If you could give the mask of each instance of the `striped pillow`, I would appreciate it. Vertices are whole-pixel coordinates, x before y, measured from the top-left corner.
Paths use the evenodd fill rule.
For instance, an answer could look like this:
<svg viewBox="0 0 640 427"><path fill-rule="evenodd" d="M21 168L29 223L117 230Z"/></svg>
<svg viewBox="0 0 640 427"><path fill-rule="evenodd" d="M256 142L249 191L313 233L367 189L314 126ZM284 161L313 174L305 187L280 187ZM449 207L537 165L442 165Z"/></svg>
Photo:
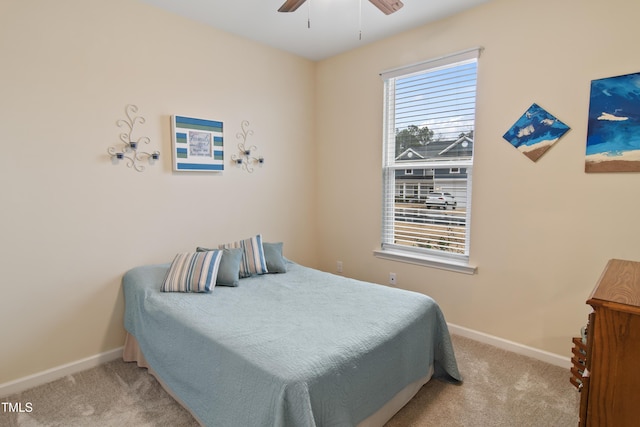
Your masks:
<svg viewBox="0 0 640 427"><path fill-rule="evenodd" d="M209 251L205 252L185 253L177 254L172 263L165 277L161 290L163 292L210 292L215 284L219 266L222 258L222 251Z"/></svg>
<svg viewBox="0 0 640 427"><path fill-rule="evenodd" d="M219 248L222 249L241 248L243 252L242 260L240 266L240 278L245 278L254 275L258 275L268 273L265 258L261 235L259 234L254 237L247 239L231 243L220 245Z"/></svg>

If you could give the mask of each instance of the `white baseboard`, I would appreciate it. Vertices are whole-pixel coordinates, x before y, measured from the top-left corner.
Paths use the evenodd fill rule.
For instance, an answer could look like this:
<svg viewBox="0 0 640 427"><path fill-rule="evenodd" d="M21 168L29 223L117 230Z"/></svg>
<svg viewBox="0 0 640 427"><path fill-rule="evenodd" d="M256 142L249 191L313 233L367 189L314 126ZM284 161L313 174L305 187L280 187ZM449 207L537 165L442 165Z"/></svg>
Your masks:
<svg viewBox="0 0 640 427"><path fill-rule="evenodd" d="M542 350L531 347L474 330L448 323L449 331L453 334L459 335L477 341L487 344L509 351L526 356L557 366L568 369L571 367L571 361L569 357L565 357Z"/></svg>
<svg viewBox="0 0 640 427"><path fill-rule="evenodd" d="M102 364L122 357L123 346L115 349L50 369L12 381L0 384L0 397L3 397L18 393L37 386L45 384L72 374L98 366Z"/></svg>

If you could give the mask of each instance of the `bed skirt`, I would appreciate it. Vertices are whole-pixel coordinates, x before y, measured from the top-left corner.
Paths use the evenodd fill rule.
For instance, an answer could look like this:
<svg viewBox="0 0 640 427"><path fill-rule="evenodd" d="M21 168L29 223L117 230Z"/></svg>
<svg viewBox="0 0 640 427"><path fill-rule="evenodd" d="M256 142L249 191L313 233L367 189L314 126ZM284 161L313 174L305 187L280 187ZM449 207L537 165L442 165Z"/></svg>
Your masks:
<svg viewBox="0 0 640 427"><path fill-rule="evenodd" d="M398 393L376 412L358 424L357 427L381 427L388 421L414 397L423 385L429 381L433 373L433 365L428 375L410 384ZM125 343L123 353L123 360L126 362L136 362L139 367L146 368L158 381L163 388L179 403L188 410L200 424L204 425L174 393L165 384L159 376L152 369L147 362L135 338L127 332L125 339Z"/></svg>

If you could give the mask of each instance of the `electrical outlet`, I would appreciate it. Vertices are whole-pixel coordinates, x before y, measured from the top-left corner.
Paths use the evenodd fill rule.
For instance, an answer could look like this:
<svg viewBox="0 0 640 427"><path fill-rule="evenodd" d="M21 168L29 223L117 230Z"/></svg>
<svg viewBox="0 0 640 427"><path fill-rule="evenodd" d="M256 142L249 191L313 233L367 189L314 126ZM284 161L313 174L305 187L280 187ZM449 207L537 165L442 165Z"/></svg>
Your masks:
<svg viewBox="0 0 640 427"><path fill-rule="evenodd" d="M391 272L390 274L389 272L389 284L392 286L396 286L397 282L397 280L396 273Z"/></svg>
<svg viewBox="0 0 640 427"><path fill-rule="evenodd" d="M342 273L343 271L343 262L341 261L337 261L337 271L338 273Z"/></svg>

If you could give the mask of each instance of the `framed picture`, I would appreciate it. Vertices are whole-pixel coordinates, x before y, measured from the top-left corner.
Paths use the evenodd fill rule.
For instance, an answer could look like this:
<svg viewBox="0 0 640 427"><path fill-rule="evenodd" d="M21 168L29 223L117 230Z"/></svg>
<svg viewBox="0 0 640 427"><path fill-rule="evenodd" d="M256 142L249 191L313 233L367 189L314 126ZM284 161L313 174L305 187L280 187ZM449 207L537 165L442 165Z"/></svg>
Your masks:
<svg viewBox="0 0 640 427"><path fill-rule="evenodd" d="M570 128L565 124L534 102L529 108L503 136L503 137L522 153L531 160L535 162L565 134Z"/></svg>
<svg viewBox="0 0 640 427"><path fill-rule="evenodd" d="M222 172L224 168L224 155L223 122L175 115L172 118L173 157L175 171L189 171Z"/></svg>
<svg viewBox="0 0 640 427"><path fill-rule="evenodd" d="M640 172L640 73L635 73L613 77L593 80L591 86L586 151L585 172Z"/></svg>

